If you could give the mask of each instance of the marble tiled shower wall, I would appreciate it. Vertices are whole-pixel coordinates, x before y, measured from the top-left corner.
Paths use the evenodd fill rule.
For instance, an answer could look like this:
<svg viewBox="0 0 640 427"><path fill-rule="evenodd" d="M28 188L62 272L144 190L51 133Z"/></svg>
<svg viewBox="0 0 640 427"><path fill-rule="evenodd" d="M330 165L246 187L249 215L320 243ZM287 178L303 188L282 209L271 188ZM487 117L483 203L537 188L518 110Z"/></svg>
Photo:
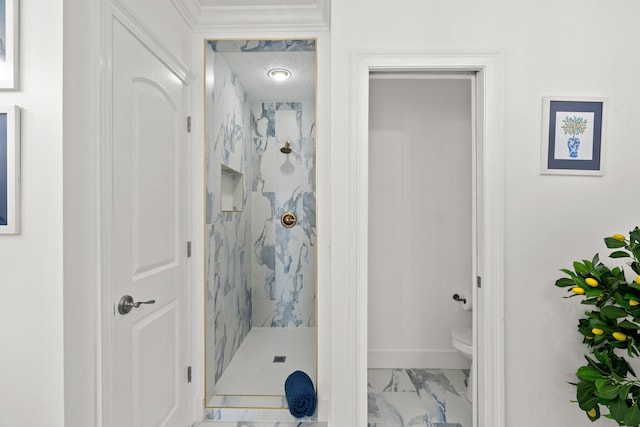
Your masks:
<svg viewBox="0 0 640 427"><path fill-rule="evenodd" d="M301 102L269 102L252 104L251 113L253 136L251 199L252 211L251 219L254 256L252 260L253 287L252 292L253 326L290 327L315 326L316 263L315 172L315 101ZM280 218L287 210L296 213L298 224L289 230L281 225ZM280 151L286 141L290 141L292 152L286 155Z"/></svg>
<svg viewBox="0 0 640 427"><path fill-rule="evenodd" d="M206 113L206 321L207 384L215 384L253 326L282 327L315 326L316 260L315 179L315 100L288 102L249 102L242 85L221 55L207 48ZM244 188L242 209L235 212L221 211L221 164L242 174ZM295 227L286 230L280 223L280 216L287 211L294 211L299 221ZM292 153L286 154L279 151L287 140L291 142Z"/></svg>
<svg viewBox="0 0 640 427"><path fill-rule="evenodd" d="M247 98L241 84L220 55L207 50L206 57L208 70L213 71L207 76L206 89L206 204L206 311L207 331L206 342L208 358L215 354L215 363L207 362L207 384L215 384L251 328L251 226L250 222L251 208L248 187L251 181L250 148L250 115ZM227 166L243 174L244 196L242 210L234 212L221 210L221 165Z"/></svg>

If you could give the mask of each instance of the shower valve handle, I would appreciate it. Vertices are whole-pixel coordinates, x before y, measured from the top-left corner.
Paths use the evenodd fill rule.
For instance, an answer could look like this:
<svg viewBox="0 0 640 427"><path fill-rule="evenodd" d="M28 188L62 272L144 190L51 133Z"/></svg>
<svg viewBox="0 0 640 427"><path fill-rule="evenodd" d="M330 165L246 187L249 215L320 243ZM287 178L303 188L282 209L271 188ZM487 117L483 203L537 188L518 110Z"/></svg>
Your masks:
<svg viewBox="0 0 640 427"><path fill-rule="evenodd" d="M284 227L289 228L294 227L297 222L297 218L295 214L293 212L289 211L290 212L285 212L281 217L281 222Z"/></svg>

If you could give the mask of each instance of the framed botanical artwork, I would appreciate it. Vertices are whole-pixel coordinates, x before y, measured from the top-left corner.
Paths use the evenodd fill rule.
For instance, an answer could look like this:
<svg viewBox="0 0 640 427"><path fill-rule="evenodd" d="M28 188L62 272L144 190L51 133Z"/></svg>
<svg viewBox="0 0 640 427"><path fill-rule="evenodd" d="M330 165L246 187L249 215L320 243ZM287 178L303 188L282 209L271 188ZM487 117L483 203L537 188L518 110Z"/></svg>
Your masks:
<svg viewBox="0 0 640 427"><path fill-rule="evenodd" d="M20 232L20 109L16 106L0 106L0 234L16 234Z"/></svg>
<svg viewBox="0 0 640 427"><path fill-rule="evenodd" d="M18 57L19 21L18 17L19 5L19 0L0 0L0 90L16 89L18 85Z"/></svg>
<svg viewBox="0 0 640 427"><path fill-rule="evenodd" d="M542 135L541 174L584 175L592 175L599 176L604 175L604 154L606 111L606 98L560 97L543 97L543 122Z"/></svg>

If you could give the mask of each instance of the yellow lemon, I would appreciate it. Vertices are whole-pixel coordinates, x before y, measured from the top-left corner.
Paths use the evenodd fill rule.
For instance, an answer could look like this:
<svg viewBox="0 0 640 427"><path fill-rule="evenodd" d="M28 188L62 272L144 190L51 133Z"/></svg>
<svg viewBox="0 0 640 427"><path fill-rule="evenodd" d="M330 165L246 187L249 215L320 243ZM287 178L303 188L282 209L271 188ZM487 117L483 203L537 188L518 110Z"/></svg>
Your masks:
<svg viewBox="0 0 640 427"><path fill-rule="evenodd" d="M615 339L618 341L625 341L626 339L626 335L620 332L614 332L612 335L614 339Z"/></svg>
<svg viewBox="0 0 640 427"><path fill-rule="evenodd" d="M586 284L592 287L597 287L598 285L598 281L590 277L585 279Z"/></svg>
<svg viewBox="0 0 640 427"><path fill-rule="evenodd" d="M624 242L626 240L624 235L616 233L611 237L622 242Z"/></svg>
<svg viewBox="0 0 640 427"><path fill-rule="evenodd" d="M638 275L635 280L636 284L640 284L640 275Z"/></svg>
<svg viewBox="0 0 640 427"><path fill-rule="evenodd" d="M581 294L585 294L585 290L583 288L577 287L573 287L571 290L576 294L583 295Z"/></svg>
<svg viewBox="0 0 640 427"><path fill-rule="evenodd" d="M601 335L605 332L602 329L598 328L594 328L591 330L594 335Z"/></svg>
<svg viewBox="0 0 640 427"><path fill-rule="evenodd" d="M633 307L634 306L636 306L640 304L640 302L634 299L630 299L629 301L629 305Z"/></svg>
<svg viewBox="0 0 640 427"><path fill-rule="evenodd" d="M590 409L592 410L587 411L587 415L591 418L595 417L597 414L597 412L595 408Z"/></svg>

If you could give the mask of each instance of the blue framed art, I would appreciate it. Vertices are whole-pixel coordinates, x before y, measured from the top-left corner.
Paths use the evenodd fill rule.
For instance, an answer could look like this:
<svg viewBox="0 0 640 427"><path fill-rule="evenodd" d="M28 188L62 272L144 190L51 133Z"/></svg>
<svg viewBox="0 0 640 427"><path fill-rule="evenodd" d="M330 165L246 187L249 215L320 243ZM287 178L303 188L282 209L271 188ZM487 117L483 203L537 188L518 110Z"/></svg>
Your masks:
<svg viewBox="0 0 640 427"><path fill-rule="evenodd" d="M20 128L19 122L20 111L17 106L0 106L0 234L16 234L20 232L20 148L19 140Z"/></svg>
<svg viewBox="0 0 640 427"><path fill-rule="evenodd" d="M581 175L589 175L602 176L604 172L604 150L606 107L606 98L558 97L543 97L543 117L541 167L541 173L546 174Z"/></svg>

